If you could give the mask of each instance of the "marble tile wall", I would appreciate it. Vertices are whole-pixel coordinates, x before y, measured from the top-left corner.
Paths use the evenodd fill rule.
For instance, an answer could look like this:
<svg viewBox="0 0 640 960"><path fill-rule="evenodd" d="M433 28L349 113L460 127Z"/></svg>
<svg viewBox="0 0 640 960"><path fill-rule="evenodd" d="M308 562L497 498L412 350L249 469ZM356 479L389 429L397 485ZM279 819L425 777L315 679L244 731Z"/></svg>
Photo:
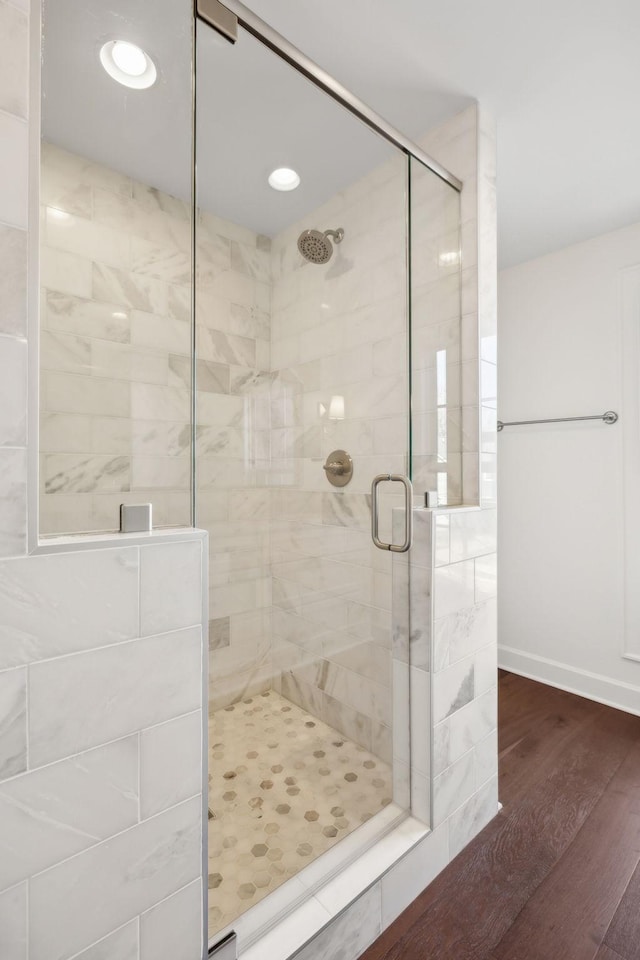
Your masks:
<svg viewBox="0 0 640 960"><path fill-rule="evenodd" d="M282 693L385 760L391 761L393 692L391 611L392 585L390 556L374 548L370 539L370 488L373 475L383 472L405 473L408 420L406 310L405 212L406 165L398 155L274 238L272 250L272 498L273 648L274 686ZM345 229L344 237L326 266L305 262L297 250L297 236L308 227ZM322 467L331 450L346 449L354 460L354 479L342 490L328 483ZM385 494L381 508L385 537L389 537L393 497ZM334 419L333 397L342 398L341 419Z"/></svg>
<svg viewBox="0 0 640 960"><path fill-rule="evenodd" d="M495 133L490 116L473 106L423 140L426 148L465 182L461 198L462 307L463 319L461 351L463 502L479 504L479 509L437 510L432 514L431 547L433 554L432 582L424 586L432 595L433 611L431 676L433 732L432 781L432 822L434 827L450 818L450 851L453 857L497 809L497 741L496 502L495 477L496 427L495 415L496 303Z"/></svg>
<svg viewBox="0 0 640 960"><path fill-rule="evenodd" d="M196 532L191 540L140 546L109 545L102 549L5 559L0 564L0 917L6 912L11 922L0 923L0 955L5 960L63 960L78 955L112 957L123 941L132 959L158 957L145 942L161 936L176 896L176 911L194 922L190 937L200 943L202 762L202 553L207 541ZM172 575L181 582L179 604L165 583Z"/></svg>
<svg viewBox="0 0 640 960"><path fill-rule="evenodd" d="M412 478L417 492L437 491L441 504L458 504L462 502L462 461L463 439L461 325L461 196L417 161L411 160L411 277L412 299L411 321L412 337Z"/></svg>
<svg viewBox="0 0 640 960"><path fill-rule="evenodd" d="M424 510L416 527L416 539L423 539L423 551L433 553L433 567L412 567L412 591L432 596L433 616L431 631L431 710L433 725L433 751L429 773L432 781L432 800L431 821L436 827L450 817L452 828L450 840L455 855L466 843L475 822L461 821L456 812L477 796L483 797L478 817L497 809L497 679L496 646L497 621L495 563L496 535L496 511L462 507L453 509ZM411 646L421 643L416 634L411 639ZM420 783L414 778L412 788L420 788Z"/></svg>
<svg viewBox="0 0 640 960"><path fill-rule="evenodd" d="M270 432L272 379L270 365L271 239L202 211L197 226L196 290L197 346L197 523L210 532L209 630L210 666L209 712L271 687L271 574L270 563L271 511L270 486L272 473Z"/></svg>
<svg viewBox="0 0 640 960"><path fill-rule="evenodd" d="M189 523L191 344L190 311L190 213L188 204L46 143L42 157L41 456L41 534L112 529L117 526L119 502L152 501L155 526ZM270 408L270 240L206 213L200 213L197 234L197 384L198 522L211 533L210 581L212 670L211 709L271 684L269 532Z"/></svg>
<svg viewBox="0 0 640 960"><path fill-rule="evenodd" d="M27 371L27 236L28 214L27 204L28 134L28 16L23 4L0 1L0 166L0 409L0 558L26 552L27 468L27 431L26 408Z"/></svg>
<svg viewBox="0 0 640 960"><path fill-rule="evenodd" d="M459 447L462 459L462 497L452 499L452 503L476 504L481 502L480 475L480 427L480 387L480 342L495 364L495 328L491 334L478 324L495 325L496 297L489 292L496 287L495 242L495 147L493 130L484 128L485 114L473 105L419 139L421 146L463 181L463 189L460 195L460 226L461 278L460 305L461 322L459 371L453 372L454 380L452 387L459 392L462 406ZM495 413L483 418L487 433L482 442L491 446L491 435L495 435ZM442 288L444 303L446 290Z"/></svg>
<svg viewBox="0 0 640 960"><path fill-rule="evenodd" d="M40 531L42 535L118 529L120 502L153 502L155 526L190 523L190 476L191 230L189 205L107 168L43 142L41 168L41 280Z"/></svg>
<svg viewBox="0 0 640 960"><path fill-rule="evenodd" d="M273 249L272 344L273 400L272 458L281 462L280 487L273 492L273 596L274 682L282 692L390 761L394 722L406 742L409 718L393 717L392 558L375 549L370 542L370 482L377 472L405 473L408 435L405 226L406 166L398 156L274 239ZM438 487L449 503L462 499L462 365L460 317L460 202L458 194L416 163L412 170L412 337L414 482L417 494ZM312 223L344 227L345 237L326 266L305 263L296 250L297 235ZM354 480L339 493L327 484L321 468L324 458L335 448L346 448L355 460ZM391 511L399 497L384 492L381 510L386 539L391 533ZM396 606L408 605L408 581L396 584ZM343 398L344 420L331 419L331 398Z"/></svg>
<svg viewBox="0 0 640 960"><path fill-rule="evenodd" d="M27 401L36 402L33 388L27 397L27 247L38 245L38 236L28 234L28 143L37 144L41 131L28 118L29 86L38 97L38 51L34 51L29 75L29 15L39 18L39 5L25 0L0 1L0 370L0 724L0 955L3 960L67 960L175 960L171 948L173 931L185 932L189 960L201 953L202 631L202 534L194 531L187 542L158 542L138 547L107 538L100 549L27 555ZM189 577L179 603L165 585ZM30 184L37 203L37 184ZM159 769L158 748L164 755Z"/></svg>

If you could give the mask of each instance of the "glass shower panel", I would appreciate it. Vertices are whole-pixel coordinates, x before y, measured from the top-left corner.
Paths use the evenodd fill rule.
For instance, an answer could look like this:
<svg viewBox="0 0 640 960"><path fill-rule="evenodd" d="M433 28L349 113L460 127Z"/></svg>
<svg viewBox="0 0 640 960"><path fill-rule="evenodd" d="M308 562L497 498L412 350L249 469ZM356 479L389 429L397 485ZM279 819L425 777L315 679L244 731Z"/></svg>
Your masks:
<svg viewBox="0 0 640 960"><path fill-rule="evenodd" d="M210 531L210 708L209 932L216 937L270 892L361 827L369 841L378 816L383 829L409 805L409 727L406 664L394 659L392 612L392 554L375 549L371 537L371 483L376 474L408 473L409 395L407 323L407 159L247 33L232 47L200 23L197 40L197 523ZM404 502L390 483L380 506L380 536L390 540L393 507ZM294 168L301 180L297 189L277 192L267 182L274 168ZM408 584L397 584L394 605L406 612ZM345 486L343 471L341 450L352 459L353 475Z"/></svg>
<svg viewBox="0 0 640 960"><path fill-rule="evenodd" d="M462 479L463 433L464 417L477 416L477 407L462 407L460 200L460 194L412 156L410 164L412 409L412 476L415 492L437 491L439 504L457 505L463 502Z"/></svg>
<svg viewBox="0 0 640 960"><path fill-rule="evenodd" d="M119 504L152 502L154 526L191 524L191 354L192 8L188 0L163 0L147 5L118 0L77 2L73 0L47 0L43 3L40 263L41 267L39 528L41 536L119 530ZM158 81L147 89L131 89L107 74L99 57L102 49L113 47L113 38L143 45L157 61Z"/></svg>

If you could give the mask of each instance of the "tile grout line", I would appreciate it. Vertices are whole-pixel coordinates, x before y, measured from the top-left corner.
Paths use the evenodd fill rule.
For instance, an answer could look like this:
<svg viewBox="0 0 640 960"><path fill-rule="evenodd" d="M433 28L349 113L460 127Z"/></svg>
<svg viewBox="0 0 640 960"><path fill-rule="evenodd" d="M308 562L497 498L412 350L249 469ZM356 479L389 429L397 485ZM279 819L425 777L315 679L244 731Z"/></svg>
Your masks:
<svg viewBox="0 0 640 960"><path fill-rule="evenodd" d="M190 624L160 633L143 636L135 636L98 646L79 649L56 655L13 665L0 669L0 675L11 671L59 661L68 657L90 654L118 648L142 641L158 640L196 629L202 629L202 621L198 620ZM20 557L19 559L32 559L29 557Z"/></svg>
<svg viewBox="0 0 640 960"><path fill-rule="evenodd" d="M76 960L76 958L81 957L84 952L91 949L106 940L110 937L124 929L131 924L136 922L139 918L139 915L138 915L115 928L97 940L84 947L79 951L73 954L71 957L65 958L65 960Z"/></svg>
<svg viewBox="0 0 640 960"><path fill-rule="evenodd" d="M136 736L137 742L137 809L138 823L141 823L141 773L142 731L138 731Z"/></svg>
<svg viewBox="0 0 640 960"><path fill-rule="evenodd" d="M29 769L13 776L0 780L0 794L5 785L25 777L47 769L55 765L79 759L89 753L134 737L138 734L194 715L200 711L200 706L189 711L144 727L139 730L133 730L127 733L107 741L99 743L85 749Z"/></svg>
<svg viewBox="0 0 640 960"><path fill-rule="evenodd" d="M171 812L191 804L196 800L200 800L201 794L200 792L177 802L137 823L134 823L112 835L91 845L40 870L28 878L30 882L46 874L75 859L95 850L132 831L137 830L142 826Z"/></svg>

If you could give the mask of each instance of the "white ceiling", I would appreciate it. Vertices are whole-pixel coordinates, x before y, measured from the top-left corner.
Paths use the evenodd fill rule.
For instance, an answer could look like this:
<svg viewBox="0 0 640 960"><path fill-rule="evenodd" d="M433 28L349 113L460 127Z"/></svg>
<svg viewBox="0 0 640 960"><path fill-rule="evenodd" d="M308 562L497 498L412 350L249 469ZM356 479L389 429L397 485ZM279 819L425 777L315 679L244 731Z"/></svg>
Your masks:
<svg viewBox="0 0 640 960"><path fill-rule="evenodd" d="M633 0L528 0L365 0L249 0L251 8L391 122L414 138L475 98L492 110L498 120L498 187L500 260L505 267L640 219L640 55L640 2ZM45 24L45 135L73 150L92 156L172 193L186 192L188 182L189 92L184 71L188 58L188 0L89 0L48 0ZM200 137L200 176L220 162L220 141L226 145L226 180L220 169L210 182L218 184L216 203L226 195L230 210L244 200L238 219L256 217L256 228L269 233L314 205L320 195L361 173L374 154L362 131L346 123L333 103L318 107L316 92L296 78L284 102L268 97L267 86L244 68L238 56L233 81L227 72L208 80L220 96L208 122L212 135ZM161 82L149 92L123 91L97 68L96 51L102 41L116 36L135 40L151 53L159 66ZM261 177L276 155L289 156L296 150L311 172L302 178L309 191L283 200L265 191L248 200L251 160ZM280 127L276 140L268 133L283 105L296 122ZM229 130L226 134L217 119L225 107ZM263 121L258 133L249 119L258 115ZM228 59L234 49L226 45L219 53Z"/></svg>

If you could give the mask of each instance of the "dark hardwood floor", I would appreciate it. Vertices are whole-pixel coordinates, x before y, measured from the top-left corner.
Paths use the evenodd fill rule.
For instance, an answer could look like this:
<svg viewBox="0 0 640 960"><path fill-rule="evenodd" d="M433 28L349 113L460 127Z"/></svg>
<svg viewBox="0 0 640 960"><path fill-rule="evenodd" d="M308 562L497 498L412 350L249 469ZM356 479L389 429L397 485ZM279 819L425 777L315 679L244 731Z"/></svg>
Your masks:
<svg viewBox="0 0 640 960"><path fill-rule="evenodd" d="M541 684L501 671L499 681L500 798L504 809L365 953L360 960L640 960L640 718Z"/></svg>

